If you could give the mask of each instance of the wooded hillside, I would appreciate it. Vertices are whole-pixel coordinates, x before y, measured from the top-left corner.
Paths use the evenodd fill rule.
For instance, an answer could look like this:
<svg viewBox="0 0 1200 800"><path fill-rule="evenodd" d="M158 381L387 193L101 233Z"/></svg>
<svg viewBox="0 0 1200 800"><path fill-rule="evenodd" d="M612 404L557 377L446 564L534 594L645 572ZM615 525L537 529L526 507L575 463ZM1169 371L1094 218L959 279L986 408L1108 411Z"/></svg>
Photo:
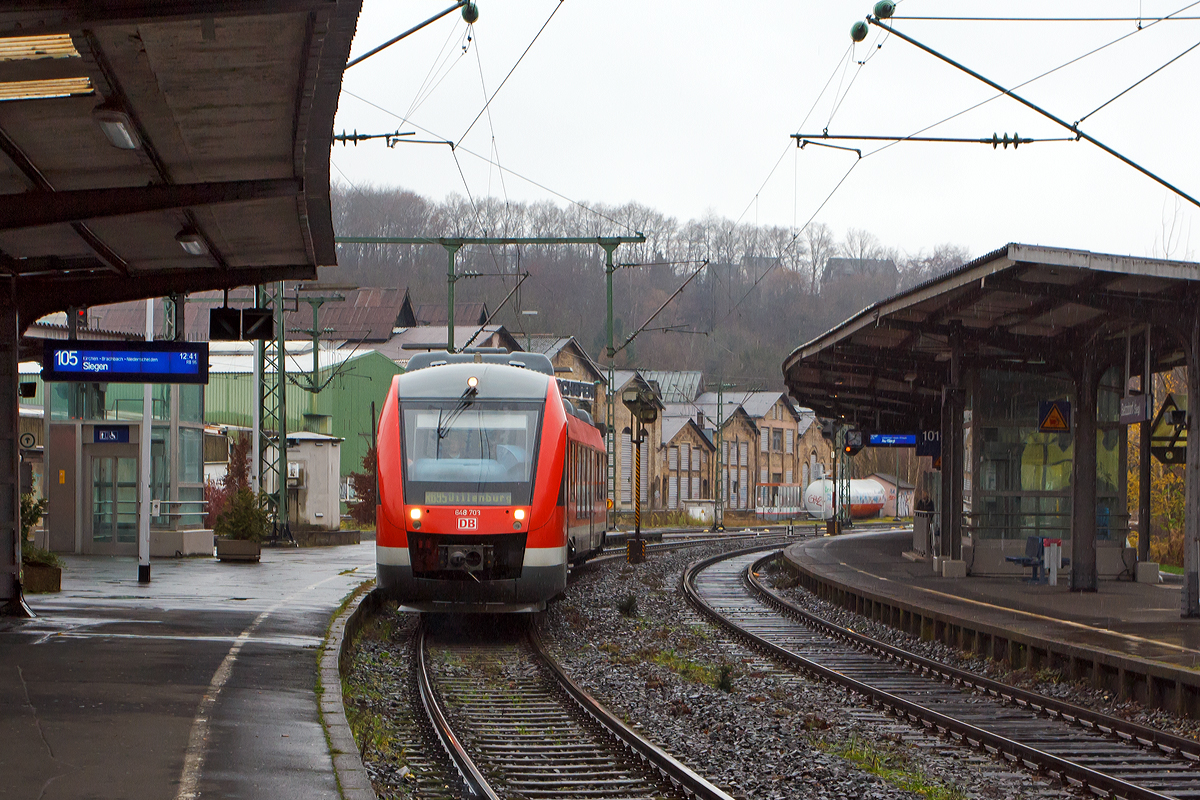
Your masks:
<svg viewBox="0 0 1200 800"><path fill-rule="evenodd" d="M334 224L339 236L604 236L646 234L645 244L621 246L615 260L626 265L614 278L614 324L618 346L662 305L694 270L702 271L618 357L619 367L702 370L710 381L718 378L747 386L778 387L782 360L794 349L873 302L947 271L970 259L965 248L944 244L916 254L904 254L885 246L867 231L852 229L840 241L826 225L813 223L796 237L786 228L757 226L714 217L682 222L635 203L619 207L510 203L453 196L439 204L402 189L333 186ZM597 246L472 246L457 253L457 273L480 273L455 285L458 301L484 301L495 311L523 272L530 275L516 296L492 317L520 338L526 333L573 335L598 359L605 344L604 252ZM414 302L445 302L447 257L441 246L339 245L339 268L322 271L321 281L410 288ZM826 269L830 258L853 259L835 271Z"/></svg>

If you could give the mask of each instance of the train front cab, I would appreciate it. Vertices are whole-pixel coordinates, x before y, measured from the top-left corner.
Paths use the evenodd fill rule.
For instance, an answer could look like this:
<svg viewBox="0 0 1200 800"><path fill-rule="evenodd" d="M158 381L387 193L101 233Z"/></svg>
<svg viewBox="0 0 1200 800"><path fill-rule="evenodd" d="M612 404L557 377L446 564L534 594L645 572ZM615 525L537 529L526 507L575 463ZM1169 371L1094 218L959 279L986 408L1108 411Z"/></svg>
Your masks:
<svg viewBox="0 0 1200 800"><path fill-rule="evenodd" d="M565 588L567 572L566 524L563 485L567 419L555 381L537 373L509 366L448 364L396 377L381 415L379 434L380 505L377 516L377 584L406 609L424 611L490 612L536 612ZM468 376L478 379L478 392L466 410L440 386L464 384Z"/></svg>

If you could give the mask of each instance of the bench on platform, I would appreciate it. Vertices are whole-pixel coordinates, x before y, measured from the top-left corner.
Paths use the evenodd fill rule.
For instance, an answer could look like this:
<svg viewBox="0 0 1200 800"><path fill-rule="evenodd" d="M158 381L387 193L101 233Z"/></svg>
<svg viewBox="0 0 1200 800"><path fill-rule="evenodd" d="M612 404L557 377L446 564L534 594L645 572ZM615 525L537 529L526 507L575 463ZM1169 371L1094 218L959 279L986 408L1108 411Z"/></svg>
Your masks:
<svg viewBox="0 0 1200 800"><path fill-rule="evenodd" d="M1041 583L1047 580L1044 570L1045 566L1045 549L1046 539L1039 536L1028 536L1026 542L1025 552L1023 556L1008 556L1004 559L1008 562L1031 568L1029 583ZM1060 569L1070 564L1070 558L1061 558ZM1054 539L1053 543L1058 544L1060 540Z"/></svg>
<svg viewBox="0 0 1200 800"><path fill-rule="evenodd" d="M1033 582L1040 581L1043 564L1044 545L1042 537L1034 536L1028 536L1026 543L1024 556L1008 556L1004 559L1008 562L1031 568L1031 574L1029 580Z"/></svg>

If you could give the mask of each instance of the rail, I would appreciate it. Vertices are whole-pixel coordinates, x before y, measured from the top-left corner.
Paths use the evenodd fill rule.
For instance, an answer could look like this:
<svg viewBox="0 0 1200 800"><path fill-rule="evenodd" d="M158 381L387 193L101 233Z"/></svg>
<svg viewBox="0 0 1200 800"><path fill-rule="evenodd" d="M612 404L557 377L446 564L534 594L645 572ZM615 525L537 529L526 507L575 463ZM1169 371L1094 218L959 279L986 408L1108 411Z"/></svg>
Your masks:
<svg viewBox="0 0 1200 800"><path fill-rule="evenodd" d="M1136 800L1162 800L1170 796L1123 780L955 718L863 682L778 645L741 627L704 601L695 584L700 571L727 559L766 548L750 548L734 553L721 554L695 562L682 572L681 587L690 603L721 626L727 628L759 650L817 676L842 685L889 712L962 743L1037 770L1049 772L1065 782L1083 786L1095 792ZM1190 762L1196 762L1196 743L1109 717L950 668L911 653L876 642L800 609L754 581L754 572L778 553L752 563L741 578L748 591L783 614L799 617L805 624L858 649L865 645L877 652L882 661L898 661L916 673L957 674L947 679L969 689L984 692L1003 701L1021 705L1040 714L1052 715L1130 743L1153 746L1169 755L1177 755Z"/></svg>
<svg viewBox="0 0 1200 800"><path fill-rule="evenodd" d="M418 657L417 679L421 700L436 735L472 795L489 800L500 800L471 758L446 719L437 700L428 671L428 666L425 656L425 629L422 624L416 646Z"/></svg>
<svg viewBox="0 0 1200 800"><path fill-rule="evenodd" d="M545 648L538 627L535 623L530 630L530 641L535 651L549 669L559 684L582 709L611 735L623 743L627 748L653 765L667 778L693 796L705 800L733 800L731 796L716 787L665 751L635 732L572 680Z"/></svg>

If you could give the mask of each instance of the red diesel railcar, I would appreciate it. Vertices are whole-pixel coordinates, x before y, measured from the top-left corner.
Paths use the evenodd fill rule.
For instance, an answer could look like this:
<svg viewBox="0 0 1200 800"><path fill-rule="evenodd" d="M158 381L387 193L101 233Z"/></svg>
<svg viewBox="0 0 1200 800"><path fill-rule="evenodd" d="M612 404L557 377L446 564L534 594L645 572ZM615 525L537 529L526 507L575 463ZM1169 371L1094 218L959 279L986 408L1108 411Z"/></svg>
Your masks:
<svg viewBox="0 0 1200 800"><path fill-rule="evenodd" d="M541 354L437 353L414 355L405 374L395 377L378 424L379 504L377 516L377 584L408 609L429 611L500 612L536 611L565 588L568 563L580 563L602 549L605 532L605 451L602 433L589 416L561 397L551 362Z"/></svg>

